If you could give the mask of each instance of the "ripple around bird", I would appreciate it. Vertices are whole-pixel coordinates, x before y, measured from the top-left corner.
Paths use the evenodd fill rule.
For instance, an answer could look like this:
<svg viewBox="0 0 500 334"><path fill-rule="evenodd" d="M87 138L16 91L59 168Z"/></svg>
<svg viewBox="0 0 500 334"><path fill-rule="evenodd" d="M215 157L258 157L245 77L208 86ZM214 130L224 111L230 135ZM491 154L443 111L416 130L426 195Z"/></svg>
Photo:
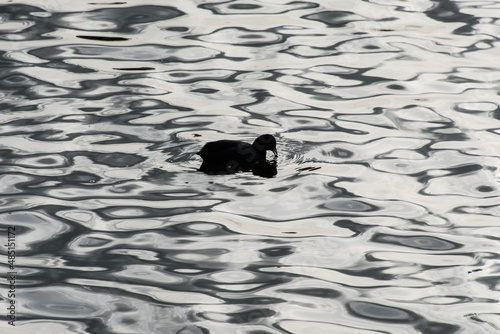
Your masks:
<svg viewBox="0 0 500 334"><path fill-rule="evenodd" d="M493 3L407 1L390 4L378 1L324 4L299 1L284 3L253 1L219 2L173 1L167 6L156 0L142 6L124 2L42 2L7 3L0 6L1 67L0 72L0 217L0 253L7 257L8 227L16 227L16 327L25 332L70 333L328 333L491 333L500 331L498 295L500 144L499 70L495 66L498 29ZM251 173L212 176L198 172L201 161L195 154L206 142L227 139L250 142L261 134L272 133L278 140L277 175L267 179ZM1 276L7 278L9 268L4 264Z"/></svg>

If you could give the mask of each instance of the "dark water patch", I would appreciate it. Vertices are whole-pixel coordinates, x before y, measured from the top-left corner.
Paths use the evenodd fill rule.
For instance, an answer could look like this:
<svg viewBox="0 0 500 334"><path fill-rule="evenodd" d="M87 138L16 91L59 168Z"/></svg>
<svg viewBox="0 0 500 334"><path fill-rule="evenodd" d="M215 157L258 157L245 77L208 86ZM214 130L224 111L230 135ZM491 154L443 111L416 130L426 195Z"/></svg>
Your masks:
<svg viewBox="0 0 500 334"><path fill-rule="evenodd" d="M0 21L5 23L12 28L0 29L0 39L8 41L39 40L54 39L55 37L50 36L50 33L57 29L49 23L53 14L42 8L25 4L9 4L0 6Z"/></svg>
<svg viewBox="0 0 500 334"><path fill-rule="evenodd" d="M498 287L498 283L500 280L500 275L493 274L489 274L491 275L488 275L476 278L475 281L482 284L488 288L489 290L493 291ZM490 300L491 302L496 303L495 300Z"/></svg>
<svg viewBox="0 0 500 334"><path fill-rule="evenodd" d="M427 321L422 323L415 326L416 329L420 331L424 334L449 334L458 333L461 331L460 326L458 326L454 324L438 322Z"/></svg>
<svg viewBox="0 0 500 334"><path fill-rule="evenodd" d="M97 6L104 5L123 5L128 3L126 2L114 1L110 1L108 2L90 2L87 4L92 5L99 5Z"/></svg>
<svg viewBox="0 0 500 334"><path fill-rule="evenodd" d="M405 90L405 87L403 85L397 84L389 84L391 85L387 85L388 90L389 89L398 90Z"/></svg>
<svg viewBox="0 0 500 334"><path fill-rule="evenodd" d="M405 309L387 306L374 303L362 302L358 301L355 301L347 303L347 308L349 312L355 316L374 320L379 321L395 323L401 322L410 323L416 322L420 317L415 313Z"/></svg>
<svg viewBox="0 0 500 334"><path fill-rule="evenodd" d="M299 87L295 87L295 90L301 93L303 93L307 95L312 96L313 99L320 101L340 101L341 99L342 98L338 95L329 93L323 93L319 91L323 89L324 88Z"/></svg>
<svg viewBox="0 0 500 334"><path fill-rule="evenodd" d="M285 192L289 190L293 189L293 187L288 186L286 187L280 187L269 189L270 192L277 192L275 193Z"/></svg>
<svg viewBox="0 0 500 334"><path fill-rule="evenodd" d="M371 240L374 242L385 243L404 246L419 249L441 251L458 249L464 246L458 243L453 242L436 237L422 235L420 236L401 236L378 233L373 236Z"/></svg>
<svg viewBox="0 0 500 334"><path fill-rule="evenodd" d="M227 44L250 47L263 47L269 45L275 45L286 41L286 35L279 33L276 29L260 31L261 30L252 30L245 28L223 28L214 31L209 34L199 35L192 35L184 37L191 39L218 44Z"/></svg>
<svg viewBox="0 0 500 334"><path fill-rule="evenodd" d="M339 73L335 73L336 76L345 80L350 80L355 83L348 86L350 87L363 86L367 86L374 85L378 83L385 83L391 81L383 76L377 76L370 74L370 68L346 68ZM331 47L337 48L341 44L338 44ZM396 51L395 49L390 51Z"/></svg>
<svg viewBox="0 0 500 334"><path fill-rule="evenodd" d="M127 71L149 71L156 70L156 68L152 67L123 67L119 68L113 68L114 70Z"/></svg>
<svg viewBox="0 0 500 334"><path fill-rule="evenodd" d="M37 81L27 75L15 73L16 74L10 74L3 76L0 80L0 87L6 89L13 90L13 88L25 87L29 87L37 83ZM19 106L17 105L13 106L8 103L0 103L0 110L4 110L14 108L20 108L25 106ZM29 110L21 110L24 111L31 111Z"/></svg>
<svg viewBox="0 0 500 334"><path fill-rule="evenodd" d="M27 112L40 110L40 105L38 104L32 104L16 106L13 106L7 103L0 105L0 110L4 111L19 112Z"/></svg>
<svg viewBox="0 0 500 334"><path fill-rule="evenodd" d="M160 109L165 112L174 111L186 112L190 111L194 111L194 109L180 105L177 105L166 102L162 102L160 103L156 101L148 99L144 99L142 100L136 100L130 103L129 106L134 112L150 111L156 109ZM150 106L151 101L154 105ZM123 117L121 114L117 117ZM113 117L110 118L113 119Z"/></svg>
<svg viewBox="0 0 500 334"><path fill-rule="evenodd" d="M397 47L398 43L393 43L391 37L379 37L375 39L369 37L367 38L356 38L340 42L333 45L334 48L340 52L344 53L355 54L371 54L371 55L379 53L387 54L390 53L402 53L403 51L402 47Z"/></svg>
<svg viewBox="0 0 500 334"><path fill-rule="evenodd" d="M93 186L101 180L101 177L98 176L92 173L80 171L76 171L67 175L59 176L56 178L63 183L70 185L89 185Z"/></svg>
<svg viewBox="0 0 500 334"><path fill-rule="evenodd" d="M278 4L250 1L246 1L246 3L235 3L231 2L225 2L201 4L198 7L203 9L207 9L218 15L258 15L281 14L290 12L296 10L317 8L319 5L311 2L297 1L293 1L288 3Z"/></svg>
<svg viewBox="0 0 500 334"><path fill-rule="evenodd" d="M267 3L251 1L246 1L246 3L241 3L225 2L201 4L197 7L209 10L215 14L224 15L235 15L242 14L247 15L256 14L260 15L273 14L281 14L296 10L310 9L318 7L318 4L310 2L296 1L280 4Z"/></svg>
<svg viewBox="0 0 500 334"><path fill-rule="evenodd" d="M422 333L429 334L447 333L448 334L456 333L460 327L453 324L429 321L414 312L401 308L387 306L373 303L355 301L347 303L347 308L350 313L356 316L377 321L391 323L405 323L412 324L414 328L418 330Z"/></svg>
<svg viewBox="0 0 500 334"><path fill-rule="evenodd" d="M262 5L252 4L246 4L242 3L244 4L231 4L226 7L230 9L243 10L250 10L259 9L263 7Z"/></svg>
<svg viewBox="0 0 500 334"><path fill-rule="evenodd" d="M100 36L82 35L77 35L76 37L83 39L90 40L108 42L118 42L127 41L130 39L128 38L123 37L105 36Z"/></svg>
<svg viewBox="0 0 500 334"><path fill-rule="evenodd" d="M334 199L320 206L330 210L342 212L371 212L381 210L378 207L367 203L363 201L351 199Z"/></svg>
<svg viewBox="0 0 500 334"><path fill-rule="evenodd" d="M275 258L287 256L292 254L296 251L294 247L290 246L280 246L276 247L272 247L258 250L266 257Z"/></svg>
<svg viewBox="0 0 500 334"><path fill-rule="evenodd" d="M288 121L293 124L297 131L304 130L329 130L336 127L330 120L321 119L312 117L302 117L287 115ZM283 112L283 114L288 114L288 112Z"/></svg>
<svg viewBox="0 0 500 334"><path fill-rule="evenodd" d="M81 135L82 134L66 134L64 131L60 130L47 130L43 131L31 131L31 133L29 137L34 140L42 142L57 142L70 141L77 137Z"/></svg>
<svg viewBox="0 0 500 334"><path fill-rule="evenodd" d="M190 28L181 26L176 26L178 27L173 26L175 27L169 27L164 29L168 31L179 32L186 32L190 30Z"/></svg>
<svg viewBox="0 0 500 334"><path fill-rule="evenodd" d="M446 296L430 296L423 299L421 301L427 304L442 305L454 305L467 303L475 301L474 300L474 299L468 296L453 295L450 295Z"/></svg>
<svg viewBox="0 0 500 334"><path fill-rule="evenodd" d="M11 160L9 164L30 168L42 169L49 168L57 168L68 167L72 164L66 158L60 155L54 154L30 154L32 155L15 156L11 155Z"/></svg>
<svg viewBox="0 0 500 334"><path fill-rule="evenodd" d="M199 149L199 147L195 148L189 143L184 143L184 144L166 147L162 148L162 152L169 154L168 158L165 161L169 163L178 164L183 162L192 158ZM152 146L148 148L154 150ZM176 142L173 139L172 143ZM195 168L198 170L198 167Z"/></svg>
<svg viewBox="0 0 500 334"><path fill-rule="evenodd" d="M318 298L334 299L338 298L342 295L339 291L331 289L321 288L297 288L295 289L283 289L279 291L281 292L300 295Z"/></svg>
<svg viewBox="0 0 500 334"><path fill-rule="evenodd" d="M234 298L236 299L228 298L224 298L225 302L229 304L255 305L263 305L280 304L286 302L286 300L280 298L268 297L253 297L249 298Z"/></svg>
<svg viewBox="0 0 500 334"><path fill-rule="evenodd" d="M254 323L263 319L271 317L277 314L276 312L268 308L255 308L246 311L231 313L227 313L207 312L199 313L196 315L204 319L214 321L232 324L241 324Z"/></svg>
<svg viewBox="0 0 500 334"><path fill-rule="evenodd" d="M353 232L354 232L354 236L358 236L358 235L363 233L372 227L368 226L349 220L345 219L340 219L335 222L334 225L339 227L348 229Z"/></svg>
<svg viewBox="0 0 500 334"><path fill-rule="evenodd" d="M338 148L335 148L330 151L322 151L323 155L328 156L333 156L337 158L345 159L349 159L353 157L354 156L354 152L351 151L346 149L340 148L336 147Z"/></svg>
<svg viewBox="0 0 500 334"><path fill-rule="evenodd" d="M82 111L84 112L93 113L99 112L104 110L102 109L104 108L97 107L82 107L78 109Z"/></svg>
<svg viewBox="0 0 500 334"><path fill-rule="evenodd" d="M193 110L188 108L182 108L176 107L167 102L157 99L140 99L129 102L129 108L134 111L149 111L158 109L162 110L165 109L169 109L186 111Z"/></svg>
<svg viewBox="0 0 500 334"><path fill-rule="evenodd" d="M476 187L475 190L482 193L494 192L496 189L495 187L484 185L483 185Z"/></svg>
<svg viewBox="0 0 500 334"><path fill-rule="evenodd" d="M391 274L387 274L387 270L391 268L389 267L376 266L378 267L358 268L351 270L350 269L338 270L341 272L352 277L361 277L369 278L377 280L377 285L384 286L388 285L390 281L395 280L396 276ZM366 258L367 261L372 261L373 257L367 253Z"/></svg>
<svg viewBox="0 0 500 334"><path fill-rule="evenodd" d="M97 163L106 165L112 167L129 167L137 165L146 160L146 157L140 156L135 154L131 154L121 153L115 152L117 153L108 153L94 154L90 155L92 160Z"/></svg>
<svg viewBox="0 0 500 334"><path fill-rule="evenodd" d="M94 73L97 71L93 68L91 68L86 66L82 66L73 62L66 62L63 58L56 60L51 60L50 62L46 62L44 66L48 69L53 69L66 71L79 74L85 74ZM41 65L40 67L45 67L43 66ZM37 48L33 48L34 50ZM81 81L85 82L85 80Z"/></svg>
<svg viewBox="0 0 500 334"><path fill-rule="evenodd" d="M295 169L299 172L312 172L317 170L321 168L322 167L318 167L311 166L309 167L305 167L297 168Z"/></svg>
<svg viewBox="0 0 500 334"><path fill-rule="evenodd" d="M68 236L74 233L72 226L63 221L56 219L42 208L41 210L31 212L23 210L0 213L0 225L7 230L8 226L14 226L15 238L16 242L15 251L17 255L40 254L46 251L52 253L63 248L67 240ZM5 250L7 246L1 244L0 249Z"/></svg>
<svg viewBox="0 0 500 334"><path fill-rule="evenodd" d="M238 81L236 77L250 72L246 71L241 71L222 69L205 69L203 70L178 70L170 71L162 73L162 78L170 82L186 84L190 84L203 81L211 81L213 80L223 82L234 82Z"/></svg>
<svg viewBox="0 0 500 334"><path fill-rule="evenodd" d="M161 185L169 183L174 181L175 173L169 172L171 171L166 170L162 168L153 168L149 170L142 176L141 180L152 183L153 184L161 184Z"/></svg>
<svg viewBox="0 0 500 334"><path fill-rule="evenodd" d="M352 22L356 21L365 20L364 18L352 12L348 11L325 11L317 13L306 15L302 17L309 20L319 21L324 23L330 27L342 27Z"/></svg>
<svg viewBox="0 0 500 334"><path fill-rule="evenodd" d="M213 94L218 92L220 91L216 89L206 88L199 88L197 89L191 90L191 92L205 94Z"/></svg>
<svg viewBox="0 0 500 334"><path fill-rule="evenodd" d="M459 166L444 169L440 169L438 175L435 175L436 170L429 170L412 175L417 178L419 182L423 184L427 184L431 179L438 178L450 176L456 176L473 174L483 169L483 165L473 164L467 164Z"/></svg>
<svg viewBox="0 0 500 334"><path fill-rule="evenodd" d="M16 61L10 59L9 54L7 51L0 51L0 58L1 60L0 65L0 69L4 70L4 71L10 67L15 67L19 65L20 64Z"/></svg>
<svg viewBox="0 0 500 334"><path fill-rule="evenodd" d="M461 12L458 6L453 1L447 0L437 2L430 10L425 11L425 14L432 19L443 22L459 22L466 23L469 27L476 23L477 23L477 19L472 15ZM455 29L454 34L458 35L463 34L467 32L472 32L472 30L464 30L464 26L459 29Z"/></svg>

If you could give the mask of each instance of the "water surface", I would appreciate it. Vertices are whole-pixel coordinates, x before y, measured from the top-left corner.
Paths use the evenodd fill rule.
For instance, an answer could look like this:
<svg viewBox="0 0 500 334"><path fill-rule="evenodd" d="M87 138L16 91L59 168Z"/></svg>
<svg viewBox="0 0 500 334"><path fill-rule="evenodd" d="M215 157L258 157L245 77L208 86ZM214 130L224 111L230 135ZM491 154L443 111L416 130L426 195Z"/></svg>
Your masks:
<svg viewBox="0 0 500 334"><path fill-rule="evenodd" d="M173 1L64 3L32 0L24 3L7 2L0 6L0 210L3 290L0 297L8 304L7 228L16 227L16 327L2 319L2 332L99 333L249 333L399 333L496 333L500 331L499 281L500 217L500 112L498 50L500 34L496 2L414 1L287 2L283 1ZM195 154L205 142L221 139L252 141L260 134L271 133L278 139L278 174L271 179L248 174L210 176L196 171L202 161Z"/></svg>

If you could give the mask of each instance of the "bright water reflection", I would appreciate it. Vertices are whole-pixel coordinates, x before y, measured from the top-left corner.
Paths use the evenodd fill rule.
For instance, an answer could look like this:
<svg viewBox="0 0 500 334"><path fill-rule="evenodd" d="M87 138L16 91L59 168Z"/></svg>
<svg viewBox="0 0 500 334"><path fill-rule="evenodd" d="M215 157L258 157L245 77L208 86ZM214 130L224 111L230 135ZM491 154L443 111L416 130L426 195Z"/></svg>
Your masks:
<svg viewBox="0 0 500 334"><path fill-rule="evenodd" d="M30 333L328 333L496 333L500 331L498 280L500 193L500 112L498 50L497 2L408 1L292 2L268 1L196 1L115 2L32 1L0 5L0 110L0 211L2 256L5 260L7 227L16 226L17 316L15 330ZM194 155L205 142L223 138L250 141L263 132L278 137L278 176L268 179L245 173L212 177L196 171L202 161ZM2 333L15 329L1 321ZM2 260L2 278L10 268ZM9 301L5 288L1 299Z"/></svg>

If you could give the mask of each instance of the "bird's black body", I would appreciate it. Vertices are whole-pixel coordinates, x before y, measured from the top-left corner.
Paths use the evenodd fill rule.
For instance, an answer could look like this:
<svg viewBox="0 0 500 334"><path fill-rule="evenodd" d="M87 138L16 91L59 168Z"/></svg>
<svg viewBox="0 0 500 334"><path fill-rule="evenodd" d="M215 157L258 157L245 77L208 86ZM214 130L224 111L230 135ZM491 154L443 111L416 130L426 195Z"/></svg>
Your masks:
<svg viewBox="0 0 500 334"><path fill-rule="evenodd" d="M262 135L255 140L253 144L239 141L227 140L221 140L207 143L203 147L197 154L201 156L203 162L199 170L209 174L230 174L242 171L253 171L262 170L268 163L266 160L266 151L270 150L277 155L275 138L271 135Z"/></svg>

